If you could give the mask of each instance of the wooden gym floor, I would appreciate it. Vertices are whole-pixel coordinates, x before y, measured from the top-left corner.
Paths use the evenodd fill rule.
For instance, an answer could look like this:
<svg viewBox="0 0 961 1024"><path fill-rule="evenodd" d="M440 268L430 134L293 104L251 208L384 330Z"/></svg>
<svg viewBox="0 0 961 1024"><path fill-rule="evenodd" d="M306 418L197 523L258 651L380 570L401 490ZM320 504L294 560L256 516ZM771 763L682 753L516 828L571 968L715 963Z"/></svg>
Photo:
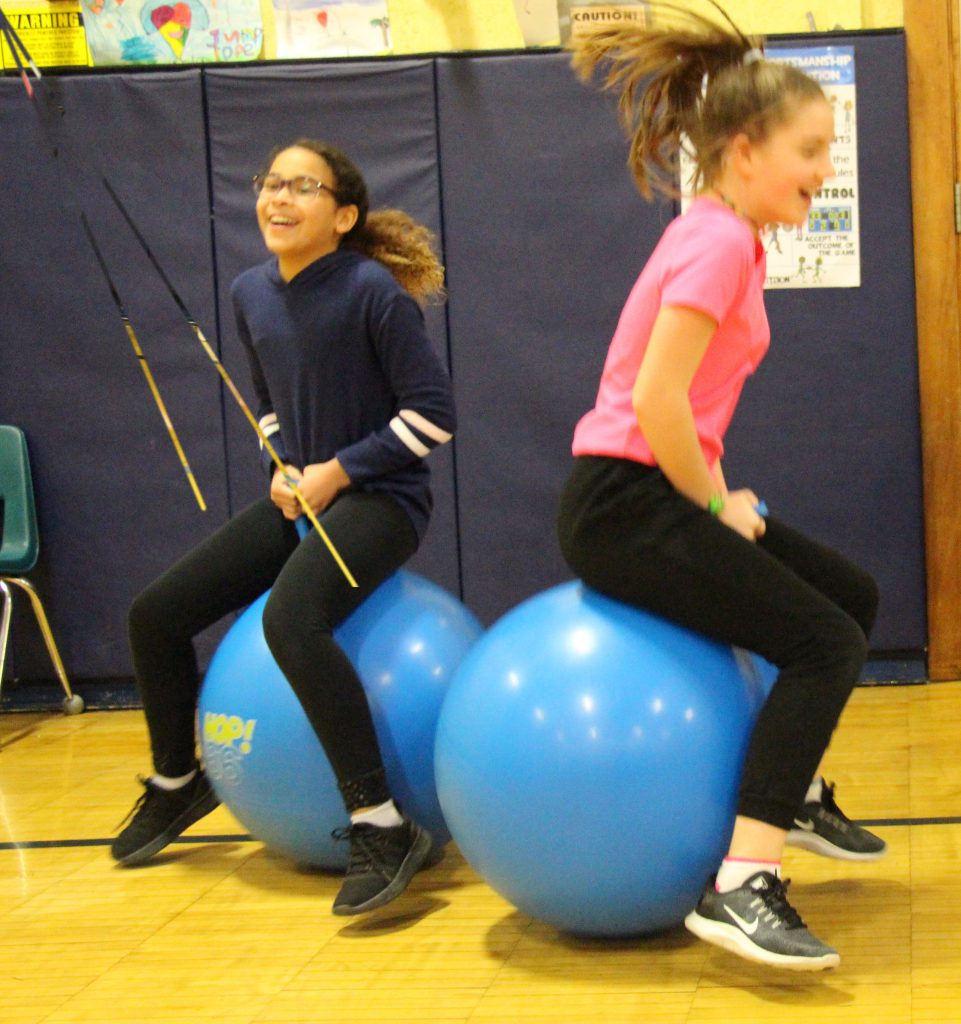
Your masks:
<svg viewBox="0 0 961 1024"><path fill-rule="evenodd" d="M365 919L334 918L328 911L339 880L299 869L248 839L226 810L219 809L144 869L115 868L108 855L109 837L140 792L134 776L147 768L145 731L139 711L89 712L77 717L7 714L0 719L0 1020L4 1024L149 1022L153 1024L255 1024L366 1021L587 1024L598 1021L679 1024L762 1022L961 1022L961 683L858 689L842 721L828 762L842 805L854 818L874 822L891 846L885 860L860 867L789 850L785 866L795 904L815 931L841 951L841 968L821 975L799 975L753 966L699 942L683 930L631 942L572 939L520 914L490 890L453 850L393 905Z"/></svg>

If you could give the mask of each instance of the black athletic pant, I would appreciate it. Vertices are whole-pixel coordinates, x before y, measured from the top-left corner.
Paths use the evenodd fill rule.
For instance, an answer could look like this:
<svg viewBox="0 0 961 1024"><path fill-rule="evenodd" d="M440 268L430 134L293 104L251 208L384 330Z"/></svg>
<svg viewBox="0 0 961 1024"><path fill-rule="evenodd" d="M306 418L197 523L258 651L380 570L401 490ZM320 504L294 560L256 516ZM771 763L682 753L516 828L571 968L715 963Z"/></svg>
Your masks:
<svg viewBox="0 0 961 1024"><path fill-rule="evenodd" d="M789 829L867 656L867 641L876 613L879 592L871 576L836 553L769 517L765 535L754 544L679 493L659 469L619 458L578 457L560 503L558 530L562 551L571 568L586 584L611 597L645 609L716 640L755 651L781 670L758 719L747 751L737 813L782 828Z"/></svg>
<svg viewBox="0 0 961 1024"><path fill-rule="evenodd" d="M148 724L155 770L173 778L191 771L196 763L195 715L200 679L192 640L199 632L273 588L264 611L264 635L278 664L299 699L328 756L341 788L365 777L382 778L382 760L367 701L355 670L331 633L381 582L407 561L417 548L417 534L402 507L388 495L348 492L318 518L359 585L352 589L316 530L301 541L294 525L267 498L253 504L190 552L135 599L130 612L129 626L135 673ZM360 786L354 806L362 806L365 799L386 799L388 794Z"/></svg>

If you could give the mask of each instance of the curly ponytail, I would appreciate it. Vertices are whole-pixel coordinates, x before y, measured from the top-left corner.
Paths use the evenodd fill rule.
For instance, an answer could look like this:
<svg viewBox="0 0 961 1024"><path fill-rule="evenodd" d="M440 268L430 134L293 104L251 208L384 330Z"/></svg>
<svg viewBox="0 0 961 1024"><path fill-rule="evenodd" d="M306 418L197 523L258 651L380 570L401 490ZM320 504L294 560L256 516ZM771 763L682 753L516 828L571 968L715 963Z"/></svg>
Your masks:
<svg viewBox="0 0 961 1024"><path fill-rule="evenodd" d="M383 264L393 275L400 285L422 304L444 301L444 269L433 248L434 234L401 210L387 208L370 211L367 186L359 169L343 152L331 145L314 139L301 138L279 147L271 153L268 164L283 150L295 147L309 150L324 160L332 171L335 182L334 195L339 206L354 205L358 208L358 219L351 231L342 238L341 245L356 250Z"/></svg>
<svg viewBox="0 0 961 1024"><path fill-rule="evenodd" d="M400 285L422 304L443 301L445 296L444 281L444 269L433 249L434 233L399 209L383 208L370 213L362 226L354 228L343 240L342 245L355 249L383 264L394 276Z"/></svg>
<svg viewBox="0 0 961 1024"><path fill-rule="evenodd" d="M696 167L694 187L710 186L719 175L726 144L741 131L753 141L762 141L774 126L786 121L797 101L824 96L819 85L796 68L763 59L761 38L744 36L716 0L708 0L727 22L725 26L676 4L656 0L651 5L659 23L649 26L628 26L597 31L574 42L572 62L581 79L587 82L598 69L606 69L602 87L619 94L619 114L631 141L628 163L643 195L649 199L654 191L677 197L678 156L686 138L693 149Z"/></svg>

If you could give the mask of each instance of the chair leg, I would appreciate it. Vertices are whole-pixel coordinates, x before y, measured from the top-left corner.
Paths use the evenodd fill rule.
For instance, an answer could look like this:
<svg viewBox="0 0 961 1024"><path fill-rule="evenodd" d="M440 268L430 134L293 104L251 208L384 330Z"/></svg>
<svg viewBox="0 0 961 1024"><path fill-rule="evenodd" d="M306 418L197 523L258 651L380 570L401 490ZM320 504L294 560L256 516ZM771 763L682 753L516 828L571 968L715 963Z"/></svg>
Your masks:
<svg viewBox="0 0 961 1024"><path fill-rule="evenodd" d="M3 673L11 618L12 604L12 596L4 578L0 578L0 594L3 602L2 611L0 615L0 694L2 691Z"/></svg>
<svg viewBox="0 0 961 1024"><path fill-rule="evenodd" d="M66 714L75 714L84 711L84 703L81 697L72 691L47 618L38 594L30 582L23 577L5 577L0 586L8 582L16 585L28 594L49 654L53 665L66 696L63 705ZM2 655L5 655L5 649L9 624L11 600L9 591L3 586L6 598L2 626L2 638L3 648L0 652L0 670L2 670Z"/></svg>

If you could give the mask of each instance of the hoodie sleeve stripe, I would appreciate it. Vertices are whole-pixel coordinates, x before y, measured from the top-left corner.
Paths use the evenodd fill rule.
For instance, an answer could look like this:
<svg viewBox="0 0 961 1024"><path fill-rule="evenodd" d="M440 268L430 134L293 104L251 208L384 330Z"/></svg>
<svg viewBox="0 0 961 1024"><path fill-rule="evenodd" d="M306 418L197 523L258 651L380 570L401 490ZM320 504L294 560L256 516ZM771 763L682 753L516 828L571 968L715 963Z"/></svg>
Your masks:
<svg viewBox="0 0 961 1024"><path fill-rule="evenodd" d="M396 416L391 420L389 425L391 429L406 446L409 450L422 459L427 456L432 449L421 442L402 420L400 416Z"/></svg>
<svg viewBox="0 0 961 1024"><path fill-rule="evenodd" d="M419 432L438 444L443 444L451 440L452 434L433 423L416 410L408 409L401 409L399 415L404 421Z"/></svg>

